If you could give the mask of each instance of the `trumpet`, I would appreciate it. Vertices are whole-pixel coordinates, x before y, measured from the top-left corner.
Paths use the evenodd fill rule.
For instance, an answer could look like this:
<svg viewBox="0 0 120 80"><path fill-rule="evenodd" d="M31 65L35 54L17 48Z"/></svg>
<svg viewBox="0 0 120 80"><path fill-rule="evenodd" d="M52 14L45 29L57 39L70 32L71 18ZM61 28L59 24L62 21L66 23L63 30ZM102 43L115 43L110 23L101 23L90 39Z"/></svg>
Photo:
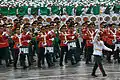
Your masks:
<svg viewBox="0 0 120 80"><path fill-rule="evenodd" d="M64 35L65 39L64 43L67 44L68 42L67 37L68 33L67 35L66 31Z"/></svg>
<svg viewBox="0 0 120 80"><path fill-rule="evenodd" d="M44 43L43 41L43 45L47 45L46 37L47 35L45 33L45 36L42 32L41 35L42 33L41 37L43 37Z"/></svg>

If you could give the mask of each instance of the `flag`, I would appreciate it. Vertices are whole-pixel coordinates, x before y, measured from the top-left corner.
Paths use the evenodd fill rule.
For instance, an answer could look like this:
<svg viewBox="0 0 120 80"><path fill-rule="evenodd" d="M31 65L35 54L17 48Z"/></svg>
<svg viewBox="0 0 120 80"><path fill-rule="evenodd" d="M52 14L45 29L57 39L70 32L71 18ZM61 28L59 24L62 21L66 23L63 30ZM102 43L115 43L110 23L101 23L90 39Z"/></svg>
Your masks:
<svg viewBox="0 0 120 80"><path fill-rule="evenodd" d="M81 10L85 7L83 6L77 6L76 11L76 16L80 16L82 14L83 10Z"/></svg>
<svg viewBox="0 0 120 80"><path fill-rule="evenodd" d="M73 13L73 6L66 6L66 12L70 17Z"/></svg>
<svg viewBox="0 0 120 80"><path fill-rule="evenodd" d="M93 6L93 13L94 15L98 15L100 12L100 5L95 5L97 6Z"/></svg>
<svg viewBox="0 0 120 80"><path fill-rule="evenodd" d="M87 11L86 14L91 14L92 8L93 10L93 6L90 6Z"/></svg>
<svg viewBox="0 0 120 80"><path fill-rule="evenodd" d="M9 8L9 15L16 15L16 11L18 9L15 7L13 8Z"/></svg>
<svg viewBox="0 0 120 80"><path fill-rule="evenodd" d="M34 14L38 15L38 9L40 8L36 7L38 8L32 7L31 10L31 14L34 15Z"/></svg>
<svg viewBox="0 0 120 80"><path fill-rule="evenodd" d="M110 14L110 9L111 9L109 5L108 5L104 12L106 14Z"/></svg>
<svg viewBox="0 0 120 80"><path fill-rule="evenodd" d="M59 7L57 6L52 6L51 9L52 14L54 15L55 14L59 15L60 13Z"/></svg>
<svg viewBox="0 0 120 80"><path fill-rule="evenodd" d="M60 9L60 15L63 15L64 11L63 10L64 7L62 6Z"/></svg>
<svg viewBox="0 0 120 80"><path fill-rule="evenodd" d="M22 16L29 14L28 13L28 6L21 6L23 7L18 7L18 14Z"/></svg>
<svg viewBox="0 0 120 80"><path fill-rule="evenodd" d="M0 9L0 13L6 16L8 15L8 7L1 7Z"/></svg>
<svg viewBox="0 0 120 80"><path fill-rule="evenodd" d="M50 15L50 10L46 7L40 7L40 14L43 15Z"/></svg>
<svg viewBox="0 0 120 80"><path fill-rule="evenodd" d="M114 5L113 11L115 12L113 13L119 13L120 9L120 5Z"/></svg>

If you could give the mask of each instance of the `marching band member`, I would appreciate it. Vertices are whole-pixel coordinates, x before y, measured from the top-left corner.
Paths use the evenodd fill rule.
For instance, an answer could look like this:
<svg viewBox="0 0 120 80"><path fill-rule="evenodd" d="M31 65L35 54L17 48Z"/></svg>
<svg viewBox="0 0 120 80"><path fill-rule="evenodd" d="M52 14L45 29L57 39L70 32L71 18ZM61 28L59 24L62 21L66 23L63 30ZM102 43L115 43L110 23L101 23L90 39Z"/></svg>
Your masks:
<svg viewBox="0 0 120 80"><path fill-rule="evenodd" d="M44 25L42 28L41 26L41 31L36 38L37 38L38 44L38 49L39 47L38 52L38 67L40 68L45 65L45 63L44 59L46 58L48 66L49 67L53 66L52 65L52 63L51 58L49 54L45 52L45 47L53 45L51 44L52 43L48 41L49 39L49 35L47 34L48 32L49 31L44 29L46 29ZM48 28L47 27L47 29L48 29Z"/></svg>
<svg viewBox="0 0 120 80"><path fill-rule="evenodd" d="M60 66L63 66L63 60L65 54L65 63L67 63L67 59L68 51L68 45L67 47L68 38L66 25L63 25L60 29L61 33L60 31L59 37L61 42L60 45L61 49L60 60ZM65 53L66 51L66 55Z"/></svg>
<svg viewBox="0 0 120 80"><path fill-rule="evenodd" d="M88 63L91 62L91 58L93 51L92 37L94 34L95 30L93 28L93 23L90 23L88 26L87 32L86 45L86 64L90 64Z"/></svg>
<svg viewBox="0 0 120 80"><path fill-rule="evenodd" d="M80 55L77 54L77 40L79 36L79 34L77 34L73 24L72 23L69 27L68 35L68 45L69 55L71 59L71 62L73 65L77 63L80 59ZM72 44L72 46L70 45L69 44ZM79 44L79 43L78 42L78 44ZM80 48L79 47L79 49L80 49ZM77 55L78 55L78 56L77 57Z"/></svg>
<svg viewBox="0 0 120 80"><path fill-rule="evenodd" d="M3 64L1 63L2 59L4 59L6 63L6 66L9 66L8 60L9 58L9 51L8 46L9 48L8 38L4 35L3 34L3 28L0 28L0 53L1 51L0 58L0 64Z"/></svg>
<svg viewBox="0 0 120 80"><path fill-rule="evenodd" d="M84 49L85 48L87 35L87 28L88 22L86 22L82 24L82 30L81 28L83 42L82 43L82 54ZM84 53L84 55L85 55L85 54Z"/></svg>
<svg viewBox="0 0 120 80"><path fill-rule="evenodd" d="M54 30L51 30L54 28L52 26L48 25L47 24L45 30L46 28L46 40L47 44L46 47L53 48L53 42L55 35ZM48 64L48 68L49 67L53 66L53 60L51 59L55 59L54 54L53 50L54 51L53 49L52 52L46 52L46 59Z"/></svg>
<svg viewBox="0 0 120 80"><path fill-rule="evenodd" d="M14 42L13 51L13 55L14 65L13 65L16 70L17 68L17 64L19 52L20 44L20 40L19 40L21 36L20 35L20 31L19 30L21 29L18 28L15 33L12 37L12 39Z"/></svg>
<svg viewBox="0 0 120 80"><path fill-rule="evenodd" d="M15 19L13 22L12 32L13 31L15 31L17 27L17 23L19 22L18 19Z"/></svg>
<svg viewBox="0 0 120 80"><path fill-rule="evenodd" d="M56 36L54 29L54 25L50 25L49 28L49 33L48 31L49 39L47 42L49 43L48 47L49 46L53 47L53 48L54 50L54 44L55 43L53 43ZM54 51L53 49L52 57L53 58L53 62L54 62L58 61L56 59L56 55ZM56 47L56 46L55 45L55 47Z"/></svg>
<svg viewBox="0 0 120 80"><path fill-rule="evenodd" d="M60 57L60 45L59 32L60 23L58 22L54 24L54 32L55 36L53 41L54 51L55 56L56 54L56 59ZM54 60L55 63L57 60ZM52 31L53 31L53 30L52 29Z"/></svg>
<svg viewBox="0 0 120 80"><path fill-rule="evenodd" d="M31 66L31 55L30 48L30 44L32 37L30 36L32 36L30 32L26 30L28 29L24 28L22 33L21 36L21 47L25 48L23 47L27 48L26 47L28 48L28 53L26 54L27 53L22 53L21 51L20 56L21 65L22 65L24 69L28 67L25 65L25 58L27 54L28 62L29 66Z"/></svg>
<svg viewBox="0 0 120 80"><path fill-rule="evenodd" d="M120 62L120 56L119 55L120 49L119 44L120 46L120 24L119 24L117 29L116 36L116 42L114 52L115 50L114 55L114 59L116 62L116 59L119 64Z"/></svg>
<svg viewBox="0 0 120 80"><path fill-rule="evenodd" d="M37 35L36 39L38 43L38 56L37 54L38 58L38 62L37 65L40 69L42 66L43 64L44 66L44 60L45 48L46 44L46 40L45 36L46 38L45 33L45 27L43 25L41 28L41 32Z"/></svg>
<svg viewBox="0 0 120 80"><path fill-rule="evenodd" d="M116 39L115 41L116 37L115 39L116 35L115 34L114 35L115 31L112 27L112 25L109 25L108 29L107 27L108 31L107 34L108 38L107 36L107 40L106 44L107 42L107 47L111 48L113 51L109 52L110 51L106 51L108 52L107 57L108 63L112 63L111 60L111 55L115 54L114 53L115 43Z"/></svg>

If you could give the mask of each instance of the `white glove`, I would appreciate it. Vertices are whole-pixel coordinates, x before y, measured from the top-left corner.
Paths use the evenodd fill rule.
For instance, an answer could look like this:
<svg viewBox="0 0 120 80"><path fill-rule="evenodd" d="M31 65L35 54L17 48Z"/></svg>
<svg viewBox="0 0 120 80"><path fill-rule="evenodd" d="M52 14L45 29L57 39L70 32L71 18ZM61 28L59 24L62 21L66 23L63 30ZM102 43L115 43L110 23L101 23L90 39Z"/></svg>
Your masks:
<svg viewBox="0 0 120 80"><path fill-rule="evenodd" d="M113 36L116 37L115 33Z"/></svg>
<svg viewBox="0 0 120 80"><path fill-rule="evenodd" d="M5 35L7 33L5 32L4 31L2 35Z"/></svg>
<svg viewBox="0 0 120 80"><path fill-rule="evenodd" d="M44 37L42 34L41 37Z"/></svg>
<svg viewBox="0 0 120 80"><path fill-rule="evenodd" d="M8 37L9 35L8 34L4 35Z"/></svg>
<svg viewBox="0 0 120 80"><path fill-rule="evenodd" d="M48 34L51 34L51 31L49 31Z"/></svg>
<svg viewBox="0 0 120 80"><path fill-rule="evenodd" d="M23 44L18 45L21 47L22 45Z"/></svg>
<svg viewBox="0 0 120 80"><path fill-rule="evenodd" d="M54 38L50 39L53 41L54 41Z"/></svg>
<svg viewBox="0 0 120 80"><path fill-rule="evenodd" d="M13 38L13 36L10 37Z"/></svg>
<svg viewBox="0 0 120 80"><path fill-rule="evenodd" d="M29 43L31 40L26 41Z"/></svg>
<svg viewBox="0 0 120 80"><path fill-rule="evenodd" d="M45 46L48 44L46 43L42 44Z"/></svg>
<svg viewBox="0 0 120 80"><path fill-rule="evenodd" d="M76 36L72 36L72 39L76 38L74 37Z"/></svg>
<svg viewBox="0 0 120 80"><path fill-rule="evenodd" d="M109 50L112 52L112 49Z"/></svg>
<svg viewBox="0 0 120 80"><path fill-rule="evenodd" d="M31 32L29 31L25 34L27 35Z"/></svg>
<svg viewBox="0 0 120 80"><path fill-rule="evenodd" d="M69 42L65 41L64 44L67 44Z"/></svg>

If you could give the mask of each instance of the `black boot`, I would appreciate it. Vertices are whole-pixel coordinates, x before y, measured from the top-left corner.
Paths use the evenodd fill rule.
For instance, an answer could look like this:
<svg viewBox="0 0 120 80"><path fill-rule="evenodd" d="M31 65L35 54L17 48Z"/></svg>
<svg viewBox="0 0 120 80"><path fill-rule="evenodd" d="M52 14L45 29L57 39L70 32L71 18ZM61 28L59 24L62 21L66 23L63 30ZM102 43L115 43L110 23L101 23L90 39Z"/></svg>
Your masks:
<svg viewBox="0 0 120 80"><path fill-rule="evenodd" d="M103 74L103 77L106 77L107 75L108 74Z"/></svg>
<svg viewBox="0 0 120 80"><path fill-rule="evenodd" d="M91 76L95 77L99 77L97 75L93 74L91 74Z"/></svg>

